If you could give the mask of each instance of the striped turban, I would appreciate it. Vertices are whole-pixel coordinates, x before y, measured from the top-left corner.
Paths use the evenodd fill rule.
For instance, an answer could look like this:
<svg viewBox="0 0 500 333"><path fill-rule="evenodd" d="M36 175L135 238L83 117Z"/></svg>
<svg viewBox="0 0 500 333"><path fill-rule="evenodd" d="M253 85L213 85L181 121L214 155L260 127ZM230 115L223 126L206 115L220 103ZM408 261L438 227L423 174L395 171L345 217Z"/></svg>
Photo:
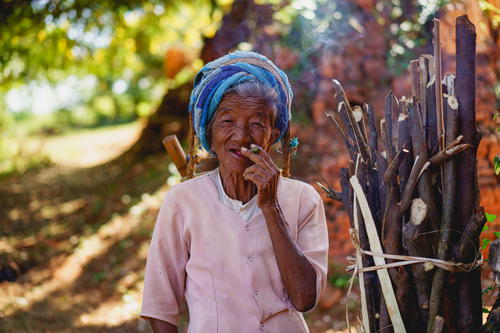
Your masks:
<svg viewBox="0 0 500 333"><path fill-rule="evenodd" d="M236 85L249 80L256 80L268 87L276 90L278 95L277 114L275 125L280 131L280 135L276 141L280 140L286 132L291 115L291 103L293 95L286 74L264 56L254 52L236 51L206 64L196 75L188 109L192 117L192 125L203 148L210 153L211 151L206 135L208 127L226 91Z"/></svg>

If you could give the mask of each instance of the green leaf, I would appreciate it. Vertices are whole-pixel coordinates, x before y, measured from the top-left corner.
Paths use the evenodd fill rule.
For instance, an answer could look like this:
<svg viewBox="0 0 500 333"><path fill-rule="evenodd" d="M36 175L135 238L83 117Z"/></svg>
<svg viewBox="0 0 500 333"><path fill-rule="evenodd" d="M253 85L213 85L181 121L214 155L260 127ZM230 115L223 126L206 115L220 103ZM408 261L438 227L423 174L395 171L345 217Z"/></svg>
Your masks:
<svg viewBox="0 0 500 333"><path fill-rule="evenodd" d="M482 231L480 232L484 232L488 230L490 228L485 224L483 227Z"/></svg>
<svg viewBox="0 0 500 333"><path fill-rule="evenodd" d="M496 238L500 238L500 232L494 232L494 234Z"/></svg>
<svg viewBox="0 0 500 333"><path fill-rule="evenodd" d="M481 250L484 250L488 245L491 241L488 239L483 239L481 247Z"/></svg>
<svg viewBox="0 0 500 333"><path fill-rule="evenodd" d="M490 313L490 311L488 309L484 308L482 308L482 312L485 313Z"/></svg>
<svg viewBox="0 0 500 333"><path fill-rule="evenodd" d="M493 161L494 167L494 171L496 175L499 175L500 173L500 157L498 154L494 157ZM500 130L500 127L499 129L496 130Z"/></svg>
<svg viewBox="0 0 500 333"><path fill-rule="evenodd" d="M486 218L488 222L492 222L496 219L496 215L487 213L485 213Z"/></svg>

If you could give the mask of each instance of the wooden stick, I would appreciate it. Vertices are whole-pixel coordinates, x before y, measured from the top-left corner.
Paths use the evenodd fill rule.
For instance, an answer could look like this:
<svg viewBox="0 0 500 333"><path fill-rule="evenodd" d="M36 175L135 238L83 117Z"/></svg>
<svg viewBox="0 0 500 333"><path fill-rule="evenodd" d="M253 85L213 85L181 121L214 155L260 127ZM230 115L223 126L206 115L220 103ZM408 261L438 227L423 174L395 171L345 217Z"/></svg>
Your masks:
<svg viewBox="0 0 500 333"><path fill-rule="evenodd" d="M415 189L416 188L421 171L425 165L426 161L420 155L416 155L415 158L414 164L409 175L407 184L402 195L402 198L399 204L398 204L401 214L404 214L409 207L411 203Z"/></svg>
<svg viewBox="0 0 500 333"><path fill-rule="evenodd" d="M366 288L364 279L365 273L361 272L358 274L359 278L359 282L362 312L362 317L363 327L366 332L370 333L370 321L367 304L366 292ZM358 224L359 209L358 209L356 197L354 197L353 203L353 207L354 227L359 236L359 222ZM363 267L362 257L359 251L356 251L356 263L358 267L362 269ZM347 316L346 321L349 321L349 318Z"/></svg>
<svg viewBox="0 0 500 333"><path fill-rule="evenodd" d="M397 181L396 177L397 175L397 171L402 162L408 157L410 152L408 149L404 148L398 152L393 160L386 170L384 174L383 181L388 184L390 184L397 185Z"/></svg>
<svg viewBox="0 0 500 333"><path fill-rule="evenodd" d="M372 205L373 213L376 217L376 221L381 221L381 212L379 188L379 178L377 160L378 159L377 154L378 135L377 130L374 112L372 107L367 104L363 104L366 111L366 115L368 119L367 123L368 133L368 144L370 155L370 161L368 173L369 177L370 184L368 193L369 197L369 201ZM377 227L378 232L380 233L381 227L378 222Z"/></svg>
<svg viewBox="0 0 500 333"><path fill-rule="evenodd" d="M384 142L387 155L387 162L390 164L394 158L396 153L395 154L395 149L393 143L392 114L393 106L394 102L398 102L394 95L394 94L391 90L387 95L385 99L384 111L385 127L385 133Z"/></svg>
<svg viewBox="0 0 500 333"><path fill-rule="evenodd" d="M366 146L368 142L368 138L365 124L364 119L364 109L360 106L357 105L353 107L353 111L352 111L354 118L357 123L360 130L361 135Z"/></svg>
<svg viewBox="0 0 500 333"><path fill-rule="evenodd" d="M444 318L440 316L436 316L434 319L434 320L435 326L434 324L432 331L429 333L440 333L443 331L444 323Z"/></svg>
<svg viewBox="0 0 500 333"><path fill-rule="evenodd" d="M406 110L406 102L400 102L401 107L401 111L398 120L398 150L407 149L409 152L408 157L404 159L400 166L398 171L399 179L400 193L403 193L409 178L413 163L412 143L411 139L409 123L409 118L408 114Z"/></svg>
<svg viewBox="0 0 500 333"><path fill-rule="evenodd" d="M463 231L475 208L478 191L476 185L477 179L476 153L480 138L476 126L476 111L475 106L476 98L475 81L476 47L476 34L475 27L466 16L459 16L456 21L456 86L455 91L458 102L458 133L464 136L464 143L474 145L474 149L469 149L460 153L457 157L461 162L456 165L457 179L457 188L461 189L457 196L457 207L456 218L454 222L454 228ZM457 294L460 304L455 307L458 320L457 328L458 332L479 331L482 322L480 270L457 276Z"/></svg>
<svg viewBox="0 0 500 333"><path fill-rule="evenodd" d="M373 109L370 105L366 104L365 103L365 107L368 119L368 131L369 135L368 139L368 143L370 150L370 155L371 159L373 162L372 166L374 166L375 165L377 149L377 143L378 137L376 124L375 117Z"/></svg>
<svg viewBox="0 0 500 333"><path fill-rule="evenodd" d="M370 327L371 331L376 332L379 326L379 320L375 319L375 315L378 311L378 307L380 303L380 294L378 290L378 278L376 272L367 272L364 277L367 305L367 310L370 316ZM358 215L359 219L359 241L360 247L364 250L369 250L370 248L365 221L362 216L360 211ZM364 184L368 184L368 171L367 169L368 165L361 160L359 153L356 162L355 172L357 176ZM367 255L362 255L363 267L370 267L374 265L374 261L372 257ZM368 193L373 190L370 186L365 186L364 191ZM352 194L352 202L357 197ZM352 188L350 185L349 188L352 193Z"/></svg>
<svg viewBox="0 0 500 333"><path fill-rule="evenodd" d="M377 152L376 156L377 160L377 166L378 182L377 180L378 185L379 199L380 212L378 220L381 221L383 220L384 209L386 206L388 195L388 186L383 181L383 177L387 168L387 161L385 157L381 153Z"/></svg>
<svg viewBox="0 0 500 333"><path fill-rule="evenodd" d="M403 250L402 241L402 230L401 215L399 209L394 209L400 199L399 184L394 179L399 165L409 153L407 150L401 150L396 156L385 172L383 181L387 183L389 190L387 204L382 223L382 229L381 236L385 252L388 254L402 254ZM389 274L393 283L401 315L405 323L408 323L411 315L410 298L411 296L408 272L405 267L389 268ZM389 259L386 261L390 264L394 261ZM381 319L381 328L384 324Z"/></svg>
<svg viewBox="0 0 500 333"><path fill-rule="evenodd" d="M349 185L349 172L347 168L341 168L340 171L340 183L342 191L342 200L344 207L345 207L349 217L351 227L354 227L354 222L352 212L350 208L351 207L352 207L353 200L353 196L352 191Z"/></svg>
<svg viewBox="0 0 500 333"><path fill-rule="evenodd" d="M421 224L407 223L404 229L404 235L406 247L409 254L414 256L431 257L433 252L432 249L432 235L426 235L430 228L435 229L439 228L439 220L437 216L430 179L430 174L428 170L423 172L426 163L419 160L427 161L427 149L424 132L421 120L421 115L418 109L418 104L413 101L408 105L410 117L410 125L415 163L422 167L421 171L417 177L417 186L419 194L426 206L428 218ZM421 319L427 322L430 290L432 276L425 269L424 265L412 265L412 271L414 276ZM412 184L409 179L407 186L413 186L416 171L412 170L411 176ZM413 192L410 188L405 190L406 197L411 197ZM402 201L407 199L403 198Z"/></svg>
<svg viewBox="0 0 500 333"><path fill-rule="evenodd" d="M423 89L425 89L426 103L426 111L423 117L423 123L425 126L426 140L429 152L432 153L439 148L437 136L437 126L436 103L436 96L435 92L436 76L435 70L434 57L430 55L422 55L420 58L422 65L425 69L427 77Z"/></svg>
<svg viewBox="0 0 500 333"><path fill-rule="evenodd" d="M469 144L461 144L451 143L450 146L439 152L429 159L429 163L433 165L440 165L445 161L452 157L469 148L472 148L473 146Z"/></svg>
<svg viewBox="0 0 500 333"><path fill-rule="evenodd" d="M358 123L355 119L352 108L351 108L343 88L339 81L334 79L332 80L336 93L335 97L341 114L347 115L348 121L344 123L352 130L352 134L356 143L359 152L364 160L368 160L369 158L368 149L367 144Z"/></svg>
<svg viewBox="0 0 500 333"><path fill-rule="evenodd" d="M421 92L420 87L421 73L420 75L421 70L419 60L412 60L411 59L409 69L410 67L410 74L412 86L412 96L416 98L417 102L421 100L421 96L420 94Z"/></svg>
<svg viewBox="0 0 500 333"><path fill-rule="evenodd" d="M364 218L371 249L372 251L382 253L382 248L377 233L374 220L370 211L369 206L358 179L355 175L349 179L359 203L362 214ZM405 333L406 331L405 326L400 313L398 305L387 269L377 270L385 301L387 302L387 307L395 332ZM385 265L385 260L380 257L374 257L375 265Z"/></svg>
<svg viewBox="0 0 500 333"><path fill-rule="evenodd" d="M356 146L356 145L352 138L352 135L347 134L346 128L345 130L343 126L342 127L343 120L338 118L342 118L340 114L333 112L327 112L327 116L329 116L334 122L337 128L341 134L344 139L344 142L352 161L353 160L355 159L355 154L356 150L352 148Z"/></svg>
<svg viewBox="0 0 500 333"><path fill-rule="evenodd" d="M437 134L439 145L440 150L443 150L445 147L445 140L444 135L445 131L444 124L444 114L443 109L442 90L441 57L440 32L440 23L439 19L434 18L433 21L434 25L433 29L434 43L434 58L435 80L436 111L437 119Z"/></svg>
<svg viewBox="0 0 500 333"><path fill-rule="evenodd" d="M461 262L470 262L476 258L479 254L480 250L479 241L479 237L485 223L486 223L486 219L483 207L477 207L477 210L474 211L470 218L462 235L458 244L454 250L452 258L453 260Z"/></svg>
<svg viewBox="0 0 500 333"><path fill-rule="evenodd" d="M184 178L187 174L187 161L185 153L180 144L175 134L164 137L163 141L162 139L162 143L167 151L180 174Z"/></svg>
<svg viewBox="0 0 500 333"><path fill-rule="evenodd" d="M443 209L437 258L443 260L447 259L451 232L450 231L454 217L455 207L455 193L456 189L455 166L455 161L452 159L446 161L443 170L443 190L442 203ZM427 332L432 333L438 330L441 331L443 325L436 322L436 319L441 312L441 301L443 296L445 279L447 274L444 270L438 268L434 274L433 279L430 299L429 314L429 321L427 325ZM453 138L457 135L457 124L458 118L457 109L453 108L447 102L446 113L446 144L448 147L458 140ZM454 75L448 75L446 79L448 98L454 98Z"/></svg>
<svg viewBox="0 0 500 333"><path fill-rule="evenodd" d="M438 216L434 198L434 194L431 182L431 176L429 172L424 171L419 178L417 186L420 196L424 201L428 208L428 214L432 230L438 230L440 227L440 220ZM414 154L421 157L426 161L428 155L424 132L417 104L410 104L410 124Z"/></svg>

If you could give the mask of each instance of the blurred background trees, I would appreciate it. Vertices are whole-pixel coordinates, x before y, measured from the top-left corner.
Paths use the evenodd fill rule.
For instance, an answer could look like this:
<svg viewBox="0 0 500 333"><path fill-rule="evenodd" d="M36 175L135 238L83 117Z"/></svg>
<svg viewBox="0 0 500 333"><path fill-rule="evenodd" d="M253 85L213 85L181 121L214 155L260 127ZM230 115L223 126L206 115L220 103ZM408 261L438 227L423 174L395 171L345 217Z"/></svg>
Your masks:
<svg viewBox="0 0 500 333"><path fill-rule="evenodd" d="M15 168L5 161L15 150L5 137L23 134L55 134L71 129L115 124L150 118L139 144L134 149L142 154L159 151L161 136L175 131L182 137L185 132L186 100L194 74L205 63L236 48L261 52L275 61L289 73L296 93L294 112L301 121L324 122L323 112L334 102L325 93L331 91L324 79L334 77L342 80L356 101L380 99L381 89L389 86L403 74L409 59L429 49L430 23L433 17L446 15L446 5L457 8L474 7L483 13L483 29L494 43L498 43L499 11L494 1L447 1L443 0L381 1L325 1L236 0L156 1L2 1L0 13L0 101L0 125L4 133L0 172ZM404 89L399 81L395 89Z"/></svg>

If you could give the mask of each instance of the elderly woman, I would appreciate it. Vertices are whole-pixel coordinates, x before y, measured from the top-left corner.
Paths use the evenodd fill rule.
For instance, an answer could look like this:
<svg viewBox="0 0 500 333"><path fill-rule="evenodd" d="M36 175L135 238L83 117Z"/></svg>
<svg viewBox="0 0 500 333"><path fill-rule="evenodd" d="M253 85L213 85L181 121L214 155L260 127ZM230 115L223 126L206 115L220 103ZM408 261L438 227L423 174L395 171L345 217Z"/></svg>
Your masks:
<svg viewBox="0 0 500 333"><path fill-rule="evenodd" d="M272 145L283 138L288 128L292 95L286 75L264 56L250 52L235 52L206 65L197 75L190 103L192 125L203 148L216 156L219 161L219 168L175 186L168 191L158 216L147 261L141 317L149 320L154 332L176 332L181 304L186 299L190 317L188 332L309 332L301 312L309 311L315 306L326 283L328 242L324 210L320 196L309 184L279 176L281 172L269 155Z"/></svg>

